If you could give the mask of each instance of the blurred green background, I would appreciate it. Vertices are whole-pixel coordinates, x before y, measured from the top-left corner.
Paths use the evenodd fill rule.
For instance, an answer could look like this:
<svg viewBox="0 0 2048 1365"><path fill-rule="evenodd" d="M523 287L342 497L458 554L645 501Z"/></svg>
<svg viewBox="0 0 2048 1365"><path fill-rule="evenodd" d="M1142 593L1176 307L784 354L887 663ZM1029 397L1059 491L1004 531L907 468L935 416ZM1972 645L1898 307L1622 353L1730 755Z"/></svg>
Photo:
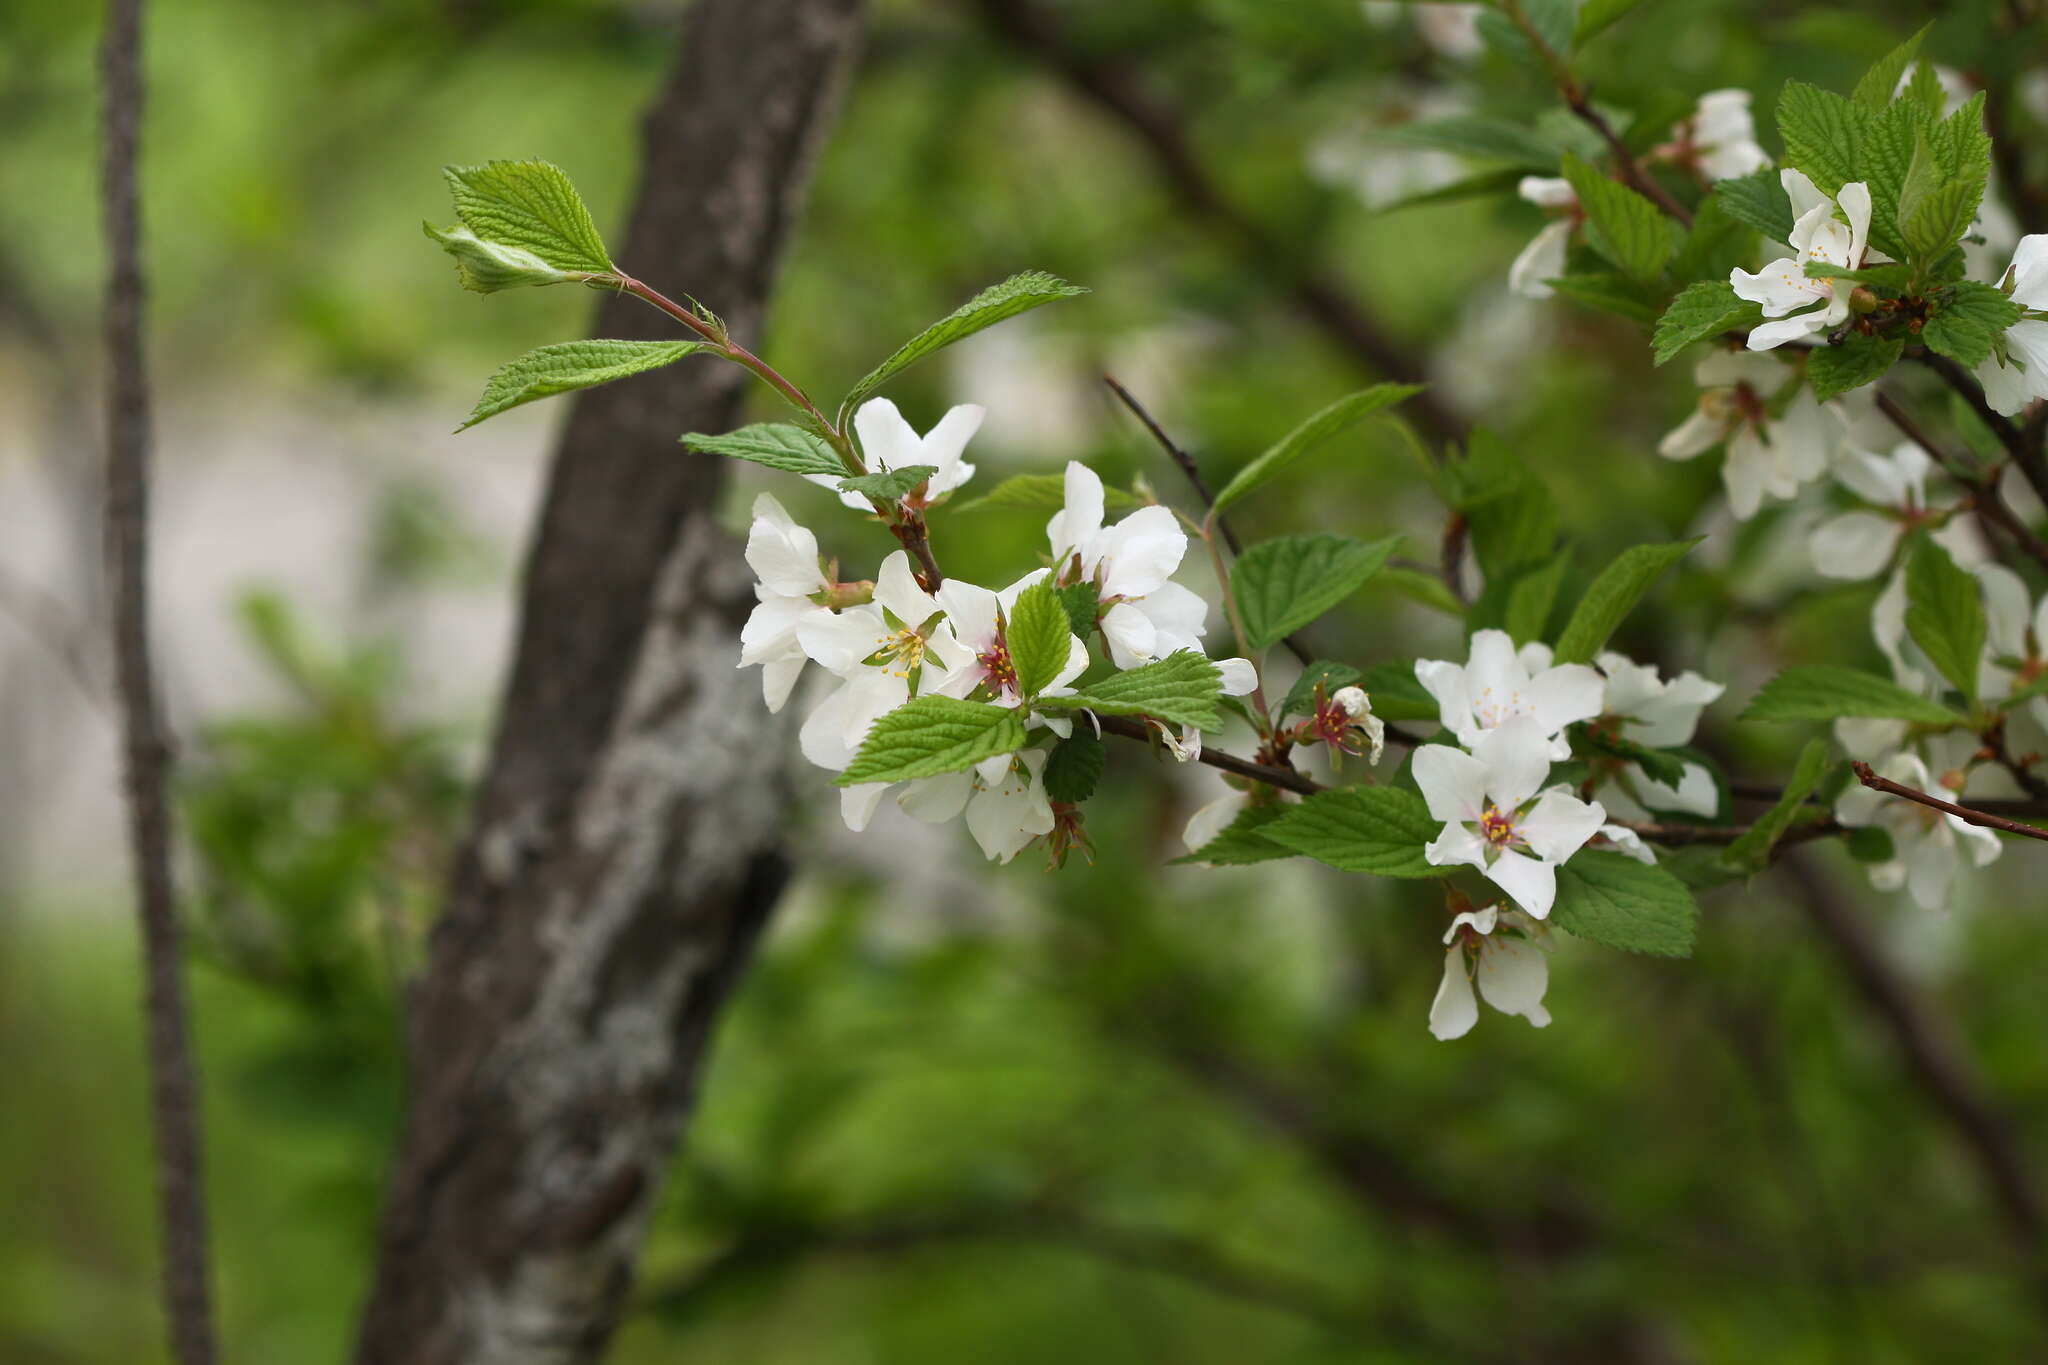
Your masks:
<svg viewBox="0 0 2048 1365"><path fill-rule="evenodd" d="M1554 957L1549 1030L1492 1014L1455 1045L1426 1035L1441 913L1399 887L1293 863L1225 872L1171 866L1185 817L1222 787L1130 748L1089 810L1094 864L984 866L962 831L891 822L852 840L818 779L792 835L812 858L725 1024L615 1358L803 1362L2013 1361L2044 1358L2048 1303L1958 1142L1776 877L1709 896L1693 962L1630 958L1567 940ZM221 1301L231 1360L341 1359L367 1277L381 1179L398 1112L397 988L419 960L493 699L523 525L559 405L535 405L458 439L447 434L496 363L586 327L592 300L567 289L465 296L417 223L446 214L440 164L539 155L568 167L603 223L619 223L633 179L635 120L670 58L680 7L650 0L154 0L146 177L156 376L163 403L165 645L185 755L182 791ZM1745 775L1781 773L1799 736L1733 732L1740 701L1778 665L1818 657L1880 666L1864 626L1874 586L1827 585L1802 570L1796 514L1720 523L1713 461L1671 466L1651 451L1693 401L1684 365L1653 372L1641 331L1618 319L1509 297L1505 266L1541 219L1508 195L1375 213L1444 167L1363 137L1421 112L1469 106L1527 119L1547 104L1539 74L1394 7L1335 0L1139 0L1054 7L1076 52L1117 59L1178 118L1207 168L1282 249L1262 260L1175 201L1129 134L958 3L883 2L759 348L787 372L828 392L980 285L1037 266L1096 292L989 334L894 391L920 428L954 401L986 404L979 484L1080 458L1179 500L1184 490L1098 383L1112 371L1219 474L1370 373L1292 306L1290 273L1327 273L1428 365L1445 404L1500 436L1555 493L1583 575L1627 543L1717 532L1622 641L1634 655L1730 681L1705 730ZM0 3L0 588L0 1077L0 1361L160 1360L133 932L123 896L106 720L23 603L92 605L97 281L91 6ZM1602 100L1669 116L1705 89L1803 78L1840 89L1925 18L1938 60L2006 89L2043 50L1995 27L2032 6L1645 1L1583 54ZM2048 1168L2048 999L2033 982L2041 898L2018 849L1937 917L1880 895L1832 848L1813 858L1978 1068L2037 1168ZM1429 560L1441 515L1407 448L1383 430L1358 438L1243 510L1241 530L1403 531ZM1372 588L1315 630L1319 653L1356 662L1463 654L1455 622ZM1033 514L934 522L950 571L1007 583L1042 545ZM820 492L775 488L855 563L877 552ZM659 260L622 264L673 294Z"/></svg>

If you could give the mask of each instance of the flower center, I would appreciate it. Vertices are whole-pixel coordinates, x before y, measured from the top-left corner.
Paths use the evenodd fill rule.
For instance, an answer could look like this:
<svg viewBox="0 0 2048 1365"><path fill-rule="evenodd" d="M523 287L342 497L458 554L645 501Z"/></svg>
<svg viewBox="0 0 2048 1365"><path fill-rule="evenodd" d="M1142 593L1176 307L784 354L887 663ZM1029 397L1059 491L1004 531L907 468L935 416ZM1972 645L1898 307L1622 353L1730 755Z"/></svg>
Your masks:
<svg viewBox="0 0 2048 1365"><path fill-rule="evenodd" d="M1479 821L1479 832L1488 844L1497 849L1505 849L1521 842L1513 814L1501 810L1498 806L1490 804L1485 807Z"/></svg>
<svg viewBox="0 0 2048 1365"><path fill-rule="evenodd" d="M1016 689L1017 676L1005 639L999 635L988 648L977 656L977 661L983 672L984 680L988 686L998 693Z"/></svg>
<svg viewBox="0 0 2048 1365"><path fill-rule="evenodd" d="M1481 688L1473 703L1473 712L1482 729L1494 728L1506 720L1529 710L1519 690L1511 689L1500 695L1492 686Z"/></svg>
<svg viewBox="0 0 2048 1365"><path fill-rule="evenodd" d="M926 640L916 629L906 626L880 638L877 653L880 657L880 666L892 675L906 678L921 666L926 650Z"/></svg>

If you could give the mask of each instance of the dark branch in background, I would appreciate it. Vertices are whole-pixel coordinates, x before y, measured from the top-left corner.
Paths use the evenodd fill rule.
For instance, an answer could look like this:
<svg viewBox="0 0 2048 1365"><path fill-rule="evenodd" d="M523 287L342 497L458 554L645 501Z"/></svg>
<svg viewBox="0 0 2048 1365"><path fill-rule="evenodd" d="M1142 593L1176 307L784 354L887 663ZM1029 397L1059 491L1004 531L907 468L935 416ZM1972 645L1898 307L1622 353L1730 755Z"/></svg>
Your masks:
<svg viewBox="0 0 2048 1365"><path fill-rule="evenodd" d="M1879 388L1875 401L1880 410L1902 434L1919 446L1934 462L1967 490L1971 498L1971 508L1986 527L1988 539L1992 529L2002 532L2017 548L2048 568L2048 546L2012 512L1999 493L1995 476L1974 471L1966 462L1951 455L1935 442L1890 394Z"/></svg>
<svg viewBox="0 0 2048 1365"><path fill-rule="evenodd" d="M1980 827L2048 841L2048 829L2008 819L1979 810L1958 805L1878 775L1867 762L1852 763L1852 768L1860 782L1870 789L1917 803L1948 814Z"/></svg>
<svg viewBox="0 0 2048 1365"><path fill-rule="evenodd" d="M1407 383L1424 383L1426 366L1336 281L1301 260L1299 250L1281 239L1222 191L1195 152L1177 111L1146 93L1135 73L1118 61L1081 52L1067 42L1054 18L1030 0L971 0L990 27L1124 125L1143 145L1161 176L1190 217L1230 241L1254 269L1288 293L1299 310L1329 338L1386 379ZM1426 390L1409 401L1409 412L1438 442L1463 442L1467 425Z"/></svg>
<svg viewBox="0 0 2048 1365"><path fill-rule="evenodd" d="M170 745L157 694L150 649L148 573L151 418L144 345L144 280L140 257L139 144L144 97L141 60L142 0L110 0L100 57L104 96L103 201L109 267L105 319L108 366L105 529L111 581L113 645L122 733L128 829L142 938L151 1110L155 1139L164 1297L172 1355L179 1365L211 1365L216 1355L208 1271L208 1236L201 1164L197 1082L181 974L176 898L171 862L171 819L167 791Z"/></svg>
<svg viewBox="0 0 2048 1365"><path fill-rule="evenodd" d="M1213 508L1214 497L1192 456L1180 448L1164 431L1152 416L1124 386L1112 376L1104 374L1104 382L1129 411L1138 419L1186 478L1205 509ZM1233 555L1241 555L1244 548L1226 518L1217 517L1216 526Z"/></svg>
<svg viewBox="0 0 2048 1365"><path fill-rule="evenodd" d="M1833 882L1808 858L1786 859L1800 908L1833 949L1853 987L1889 1034L1908 1072L1960 1138L2015 1247L2033 1273L2037 1295L2048 1302L2047 1210L2009 1123L1990 1098L1967 1053L1934 1013L1922 1005L1888 962L1860 916L1841 899Z"/></svg>
<svg viewBox="0 0 2048 1365"><path fill-rule="evenodd" d="M2048 462L2039 446L2008 418L1991 408L1981 387L1973 375L1954 359L1922 347L1908 349L1906 354L1935 373L1959 396L2006 450L2038 496L2048 503Z"/></svg>

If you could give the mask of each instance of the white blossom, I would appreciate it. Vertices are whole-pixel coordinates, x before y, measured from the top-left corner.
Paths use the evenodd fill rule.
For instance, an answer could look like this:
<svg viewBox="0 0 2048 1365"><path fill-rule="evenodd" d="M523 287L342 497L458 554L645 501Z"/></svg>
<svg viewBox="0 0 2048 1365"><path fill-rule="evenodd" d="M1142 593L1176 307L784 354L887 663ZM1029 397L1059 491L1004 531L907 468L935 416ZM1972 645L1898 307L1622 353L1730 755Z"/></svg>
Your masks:
<svg viewBox="0 0 2048 1365"><path fill-rule="evenodd" d="M1724 693L1725 687L1689 670L1665 681L1655 667L1638 664L1615 652L1602 653L1596 660L1606 679L1604 716L1614 721L1620 737L1648 748L1665 749L1689 743L1704 709ZM1652 810L1682 812L1711 817L1719 807L1719 792L1710 772L1703 764L1683 762L1681 781L1674 787L1652 779L1640 764L1630 763L1602 781L1595 794L1610 815L1635 822L1650 819ZM1632 856L1639 856L1634 849L1624 848Z"/></svg>
<svg viewBox="0 0 2048 1365"><path fill-rule="evenodd" d="M1445 1041L1464 1036L1478 1020L1473 980L1487 1003L1502 1013L1524 1017L1537 1028L1548 1026L1551 1017L1542 1002L1549 981L1546 954L1549 948L1547 927L1514 908L1493 905L1458 914L1443 939L1446 949L1442 979L1430 1010L1429 1027L1433 1037Z"/></svg>
<svg viewBox="0 0 2048 1365"><path fill-rule="evenodd" d="M1043 784L1043 771L1049 752L1041 748L1028 748L1018 753L998 755L967 770L910 782L898 800L905 812L930 823L944 823L964 813L967 829L990 860L1008 864L1028 843L1053 831L1054 817Z"/></svg>
<svg viewBox="0 0 2048 1365"><path fill-rule="evenodd" d="M1126 670L1185 649L1200 652L1209 604L1198 594L1170 580L1185 554L1188 538L1169 508L1154 505L1140 508L1114 525L1104 526L1105 497L1100 477L1080 462L1069 462L1065 472L1063 508L1047 523L1056 583L1091 581L1097 585L1103 610L1098 624L1116 667Z"/></svg>
<svg viewBox="0 0 2048 1365"><path fill-rule="evenodd" d="M830 591L832 585L821 569L817 543L813 533L795 522L777 500L764 492L756 498L744 556L757 577L757 605L742 628L739 667L761 665L764 698L770 712L780 712L802 671L807 657L798 639L799 624L816 615L830 615L829 608L814 600L814 595Z"/></svg>
<svg viewBox="0 0 2048 1365"><path fill-rule="evenodd" d="M1014 706L1020 702L1017 676L1007 636L1008 619L1018 597L1026 589L1045 579L1050 571L1042 569L1029 574L1004 589L995 592L954 578L945 582L934 596L957 640L962 661L926 690L938 694L964 698L978 688L985 688L997 703ZM1089 658L1086 644L1069 631L1065 662L1040 696L1070 695L1073 689L1067 685L1085 671ZM1063 737L1070 731L1070 721L1054 727Z"/></svg>
<svg viewBox="0 0 2048 1365"><path fill-rule="evenodd" d="M1240 657L1214 661L1219 673L1219 695L1240 696L1248 694L1258 686L1257 671L1250 661ZM1172 731L1162 727L1159 732L1168 751L1180 762L1198 761L1202 751L1201 731L1196 726L1183 725L1177 737Z"/></svg>
<svg viewBox="0 0 2048 1365"><path fill-rule="evenodd" d="M961 453L984 419L985 409L975 404L956 405L926 434L921 437L889 399L871 398L854 413L853 425L868 472L881 473L917 466L930 466L936 470L924 484L923 502L933 502L970 480L976 467L962 460ZM855 510L870 510L870 500L857 493L839 492L842 503ZM837 490L842 475L805 475L810 482Z"/></svg>
<svg viewBox="0 0 2048 1365"><path fill-rule="evenodd" d="M1607 818L1600 804L1581 801L1561 787L1540 793L1551 764L1549 737L1534 716L1517 715L1480 734L1469 753L1440 744L1424 745L1413 754L1412 771L1433 818L1447 823L1424 851L1431 865L1469 865L1482 871L1533 917L1546 918L1554 901L1556 868L1592 838Z"/></svg>
<svg viewBox="0 0 2048 1365"><path fill-rule="evenodd" d="M1484 733L1517 716L1532 716L1552 745L1551 758L1569 757L1569 744L1562 733L1568 725L1593 718L1602 711L1604 682L1597 670L1581 664L1552 666L1549 646L1534 642L1517 651L1510 636L1501 630L1483 630L1472 635L1468 664L1422 659L1415 664L1416 677L1438 702L1441 724L1469 749Z"/></svg>
<svg viewBox="0 0 2048 1365"><path fill-rule="evenodd" d="M1789 377L1786 367L1768 356L1718 350L1699 361L1694 374L1701 391L1696 412L1662 439L1657 452L1667 459L1690 460L1718 444L1726 443L1722 474L1732 512L1742 520L1755 514L1766 496L1783 500L1796 496L1801 486L1825 473L1841 433L1808 389L1801 388L1785 406L1781 416L1772 416L1771 401Z"/></svg>
<svg viewBox="0 0 2048 1365"><path fill-rule="evenodd" d="M1984 593L1987 628L1986 646L1979 672L1979 696L1996 702L2010 696L2019 684L2035 682L2048 670L2048 596L2035 605L2024 582L2010 569L1992 562L1974 567ZM2048 697L2036 696L2025 704L2037 723L2048 729ZM2017 659L2020 666L2018 672L1997 661L2002 657Z"/></svg>
<svg viewBox="0 0 2048 1365"><path fill-rule="evenodd" d="M1909 800L1880 793L1858 783L1845 790L1835 801L1836 818L1849 827L1875 826L1884 829L1893 840L1894 858L1870 867L1870 880L1880 890L1892 891L1904 887L1922 909L1945 908L1955 874L1966 855L1970 863L1981 868L1996 859L2002 850L1996 834L1957 817ZM1899 753L1876 765L1879 775L1914 789L1940 796L1921 758L1911 753Z"/></svg>
<svg viewBox="0 0 2048 1365"><path fill-rule="evenodd" d="M1787 242L1796 255L1772 261L1755 274L1736 268L1730 276L1736 295L1761 305L1765 318L1778 319L1752 328L1747 345L1753 350L1765 350L1838 326L1848 319L1851 285L1828 278L1809 278L1805 267L1812 261L1847 269L1861 268L1865 258L1873 202L1866 182L1844 184L1833 199L1822 193L1804 173L1786 167L1779 175L1796 219ZM1836 216L1838 208L1846 223Z"/></svg>
<svg viewBox="0 0 2048 1365"><path fill-rule="evenodd" d="M1689 122L1689 139L1699 171L1710 181L1749 175L1770 165L1771 158L1756 141L1750 91L1740 88L1713 90L1702 95Z"/></svg>
<svg viewBox="0 0 2048 1365"><path fill-rule="evenodd" d="M1923 519L1927 505L1925 485L1933 463L1917 442L1901 443L1888 457L1859 450L1845 451L1836 464L1835 477L1869 506L1840 514L1818 527L1810 542L1815 569L1826 576L1847 579L1864 579L1878 574L1890 563L1906 533Z"/></svg>
<svg viewBox="0 0 2048 1365"><path fill-rule="evenodd" d="M2048 322L2026 317L2003 332L2005 359L2001 360L1997 350L1977 367L1976 372L1990 406L2002 414L2013 415L2037 399L2048 396ZM2015 303L2032 310L2048 309L2048 234L2032 234L2019 239L2009 270L2010 296Z"/></svg>
<svg viewBox="0 0 2048 1365"><path fill-rule="evenodd" d="M1509 268L1509 289L1529 299L1547 299L1556 292L1547 281L1564 275L1570 239L1582 216L1578 201L1568 181L1561 178L1526 176L1517 184L1520 198L1557 214L1518 255Z"/></svg>

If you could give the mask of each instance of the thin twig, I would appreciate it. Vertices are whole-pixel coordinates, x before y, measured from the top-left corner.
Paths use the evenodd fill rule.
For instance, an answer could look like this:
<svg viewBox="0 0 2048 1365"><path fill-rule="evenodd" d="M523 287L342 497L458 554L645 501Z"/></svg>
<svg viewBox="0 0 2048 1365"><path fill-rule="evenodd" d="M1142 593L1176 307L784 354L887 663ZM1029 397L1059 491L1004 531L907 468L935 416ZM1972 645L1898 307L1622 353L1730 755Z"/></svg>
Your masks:
<svg viewBox="0 0 2048 1365"><path fill-rule="evenodd" d="M2037 839L2048 840L2048 829L1955 804L1878 775L1868 763L1859 761L1852 764L1853 771L1863 785L1876 791L1908 800L1943 812L1976 826Z"/></svg>
<svg viewBox="0 0 2048 1365"><path fill-rule="evenodd" d="M109 260L105 329L108 352L108 454L104 511L107 548L111 565L113 643L123 734L127 811L143 947L151 1106L155 1133L165 1305L171 1349L179 1365L211 1365L216 1357L208 1268L208 1238L202 1182L197 1083L181 976L176 898L171 863L171 816L166 792L169 744L153 677L148 626L148 467L151 425L143 336L145 286L140 259L138 150L144 96L141 61L142 0L110 0L101 52L104 99L103 203Z"/></svg>

